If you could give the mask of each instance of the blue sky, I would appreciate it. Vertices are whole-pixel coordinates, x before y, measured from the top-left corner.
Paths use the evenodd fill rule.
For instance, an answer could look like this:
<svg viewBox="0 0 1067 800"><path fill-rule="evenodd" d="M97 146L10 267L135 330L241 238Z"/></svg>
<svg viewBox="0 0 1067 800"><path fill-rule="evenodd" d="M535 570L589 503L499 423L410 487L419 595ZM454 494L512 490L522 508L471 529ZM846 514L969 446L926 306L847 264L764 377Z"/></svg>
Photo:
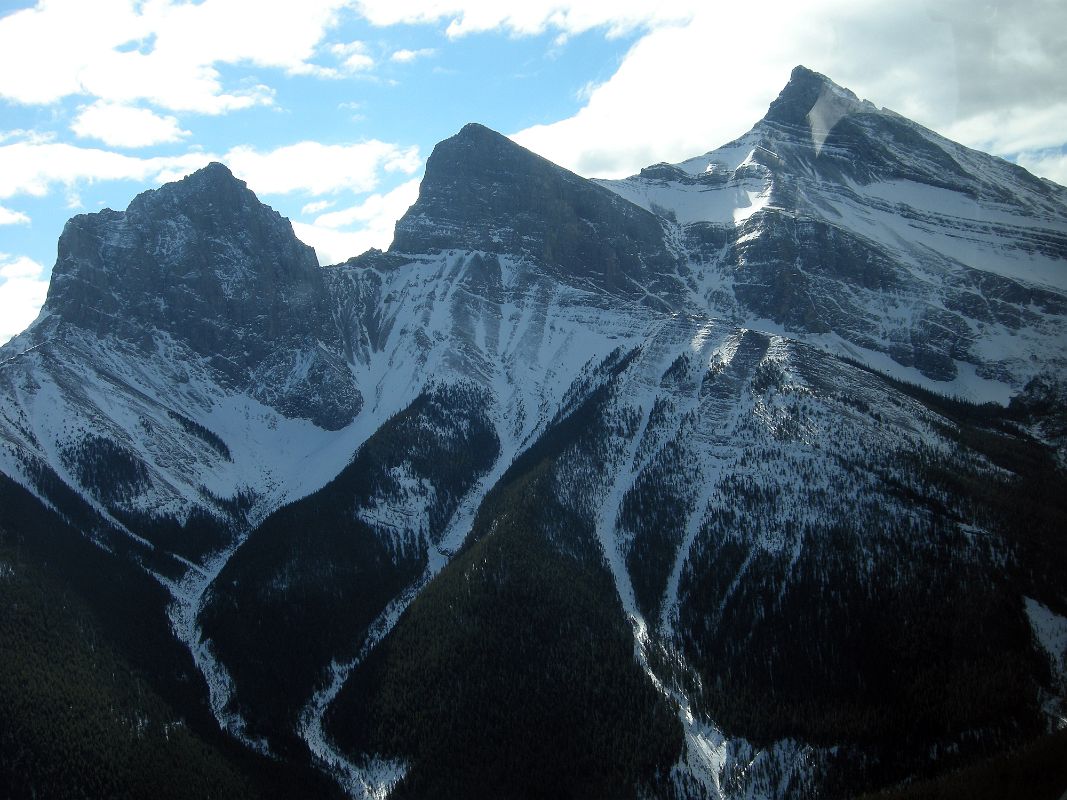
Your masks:
<svg viewBox="0 0 1067 800"><path fill-rule="evenodd" d="M726 143L756 122L800 62L880 105L895 109L963 143L1015 160L1037 173L1067 184L1067 88L1067 7L1059 0L1022 0L1010 3L840 0L750 4L687 0L585 2L554 0L304 0L300 3L259 0L46 0L0 3L0 343L32 322L42 302L62 225L73 214L126 206L136 193L221 159L265 201L282 212L327 265L390 241L393 222L415 198L423 166L434 144L470 121L479 121L585 176L621 176L658 161L678 161Z"/></svg>

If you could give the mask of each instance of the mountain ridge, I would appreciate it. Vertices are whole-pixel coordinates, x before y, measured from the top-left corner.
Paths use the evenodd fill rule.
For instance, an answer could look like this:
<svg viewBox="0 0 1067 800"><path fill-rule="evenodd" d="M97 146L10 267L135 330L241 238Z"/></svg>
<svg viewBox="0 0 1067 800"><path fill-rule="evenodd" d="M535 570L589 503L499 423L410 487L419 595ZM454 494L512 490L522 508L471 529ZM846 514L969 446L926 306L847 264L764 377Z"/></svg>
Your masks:
<svg viewBox="0 0 1067 800"><path fill-rule="evenodd" d="M1035 374L1030 353L1055 370L1063 369L1058 322L1020 350L1009 345L1024 321L1036 334L1044 323L1028 315L1034 305L1058 320L1064 315L1067 190L1047 185L998 159L968 150L892 113L863 104L824 76L799 67L771 111L744 136L708 154L622 180L598 182L675 223L691 260L708 264L693 289L699 303L739 322L754 316L771 329L821 342L833 352L866 361L892 374L930 386L949 384L951 393L1004 403ZM826 96L847 100L843 113L813 115ZM1014 183L1013 205L1004 204L1005 189L992 193L981 188L1006 178ZM1006 352L1020 352L1014 359L986 360L983 351ZM948 182L939 164L950 161L958 179ZM812 102L804 117L795 108Z"/></svg>
<svg viewBox="0 0 1067 800"><path fill-rule="evenodd" d="M500 134L472 122L454 136L436 145L428 161L418 200L397 223L391 253L430 253L448 249L501 250L530 257L569 280L582 279L611 291L633 294L636 277L647 278L649 268L663 270L672 259L664 247L656 219L570 172L526 150ZM590 263L602 265L597 273L587 273Z"/></svg>
<svg viewBox="0 0 1067 800"><path fill-rule="evenodd" d="M1043 269L1064 272L1067 206L994 162L947 143L965 177L922 183L942 146L932 133L862 102L823 76L799 67L764 119L738 141L677 165L655 165L626 180L589 182L474 124L434 148L418 200L398 223L393 247L321 269L284 221L220 164L135 198L126 211L76 217L62 241L56 286L39 321L4 349L0 367L0 471L114 557L142 571L172 599L146 605L191 657L203 708L235 742L293 768L318 767L353 797L468 795L489 784L506 796L546 796L570 789L592 796L743 797L847 796L1007 748L1053 723L1064 698L1056 663L1035 645L1036 625L1067 618L1063 540L1062 403L1067 293L1030 280ZM455 758L456 737L468 744L478 759Z"/></svg>

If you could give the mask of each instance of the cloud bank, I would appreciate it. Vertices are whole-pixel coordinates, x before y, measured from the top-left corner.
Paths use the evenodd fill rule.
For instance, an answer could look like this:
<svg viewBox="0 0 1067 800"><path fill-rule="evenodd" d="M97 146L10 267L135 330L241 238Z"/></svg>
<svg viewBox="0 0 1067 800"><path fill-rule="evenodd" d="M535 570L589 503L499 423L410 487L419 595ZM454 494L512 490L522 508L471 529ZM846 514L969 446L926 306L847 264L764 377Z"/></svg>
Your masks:
<svg viewBox="0 0 1067 800"><path fill-rule="evenodd" d="M43 266L25 256L16 257L0 253L0 344L6 343L9 339L21 332L36 318L46 296L48 285L48 279Z"/></svg>

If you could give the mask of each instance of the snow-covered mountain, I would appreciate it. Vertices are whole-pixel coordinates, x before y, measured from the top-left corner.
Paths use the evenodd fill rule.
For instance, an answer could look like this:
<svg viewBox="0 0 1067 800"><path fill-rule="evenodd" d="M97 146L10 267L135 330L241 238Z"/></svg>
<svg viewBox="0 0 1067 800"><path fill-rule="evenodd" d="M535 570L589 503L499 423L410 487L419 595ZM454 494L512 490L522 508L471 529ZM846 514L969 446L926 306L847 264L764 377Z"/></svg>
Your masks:
<svg viewBox="0 0 1067 800"><path fill-rule="evenodd" d="M247 747L284 763L314 763L353 796L581 796L772 797L845 796L979 758L1063 723L1067 558L1063 550L1067 312L1067 189L949 141L799 66L762 121L737 141L677 165L657 164L624 181L586 181L474 123L434 148L417 201L398 223L393 246L322 270L288 225L218 163L135 199L126 211L77 216L67 224L42 317L0 351L0 488L29 495L124 563L134 562L169 592L156 617L191 652L196 684L220 726Z"/></svg>
<svg viewBox="0 0 1067 800"><path fill-rule="evenodd" d="M758 319L763 327L794 335L916 381L937 380L939 391L1003 402L1042 368L1063 372L1067 236L1067 191L1015 165L960 146L888 110L879 110L818 74L799 66L764 118L739 140L676 165L659 164L623 181L600 181L622 196L676 224L676 244L687 256L689 272L685 277L695 303L746 324Z"/></svg>

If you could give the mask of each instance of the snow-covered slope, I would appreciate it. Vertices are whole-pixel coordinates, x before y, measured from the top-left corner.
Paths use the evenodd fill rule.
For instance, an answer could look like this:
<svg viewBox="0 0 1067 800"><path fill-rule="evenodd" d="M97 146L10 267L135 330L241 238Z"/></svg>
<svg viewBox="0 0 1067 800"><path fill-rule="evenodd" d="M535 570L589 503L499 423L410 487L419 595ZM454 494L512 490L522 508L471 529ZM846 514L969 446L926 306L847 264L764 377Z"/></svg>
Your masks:
<svg viewBox="0 0 1067 800"><path fill-rule="evenodd" d="M765 118L737 141L676 165L660 164L624 180L597 182L660 216L674 232L694 304L731 319L753 322L872 364L894 375L974 400L1004 402L1041 370L1064 371L1064 323L1067 316L1067 190L1002 160L962 147L888 110L880 110L818 74L799 66Z"/></svg>
<svg viewBox="0 0 1067 800"><path fill-rule="evenodd" d="M194 558L222 545L247 521L255 522L289 497L320 487L349 460L351 443L333 433L349 424L363 404L329 317L327 298L313 252L294 237L288 222L266 207L222 166L216 163L175 184L139 196L125 213L108 211L72 218L63 233L48 299L37 322L3 349L0 454L4 471L33 490L31 462L41 462L115 518L166 519L182 526L196 513L218 521L223 539L197 542L186 555Z"/></svg>
<svg viewBox="0 0 1067 800"><path fill-rule="evenodd" d="M191 649L218 724L249 746L279 759L313 760L355 796L382 797L397 787L480 785L460 759L438 759L473 708L522 708L537 723L552 716L542 699L500 675L445 668L441 638L476 629L541 666L546 651L530 643L566 640L581 622L545 619L539 608L580 608L621 625L628 643L621 662L605 644L618 630L588 633L611 673L646 689L594 714L606 730L622 719L674 720L623 731L601 756L606 777L588 793L770 798L876 786L915 773L931 758L987 753L1050 721L1063 686L1050 681L1029 629L1036 612L1062 618L1064 562L1053 540L1065 452L1061 402L1067 363L1067 190L954 144L799 67L764 119L737 142L677 165L656 165L627 180L589 182L474 124L434 148L418 200L398 224L394 245L321 270L286 222L218 164L135 199L127 210L75 217L66 228L43 315L0 351L0 470L73 521L103 547L139 562L172 592L165 624ZM659 742L670 759L640 768L614 761L655 731L676 730ZM581 709L600 690L574 675L540 689ZM402 683L448 682L429 709L404 709ZM973 675L997 702L977 703L960 686L932 695L930 685L957 673ZM530 554L531 563L489 571L494 547ZM489 741L488 764L514 751L507 726ZM537 764L524 749L511 773L518 782ZM393 715L382 730L356 701ZM533 574L557 595L525 595ZM915 730L901 731L895 709L914 712ZM389 643L417 641L398 664ZM1020 491L1033 499L1024 515L1011 508ZM953 648L939 646L951 619ZM491 612L515 603L504 623Z"/></svg>

